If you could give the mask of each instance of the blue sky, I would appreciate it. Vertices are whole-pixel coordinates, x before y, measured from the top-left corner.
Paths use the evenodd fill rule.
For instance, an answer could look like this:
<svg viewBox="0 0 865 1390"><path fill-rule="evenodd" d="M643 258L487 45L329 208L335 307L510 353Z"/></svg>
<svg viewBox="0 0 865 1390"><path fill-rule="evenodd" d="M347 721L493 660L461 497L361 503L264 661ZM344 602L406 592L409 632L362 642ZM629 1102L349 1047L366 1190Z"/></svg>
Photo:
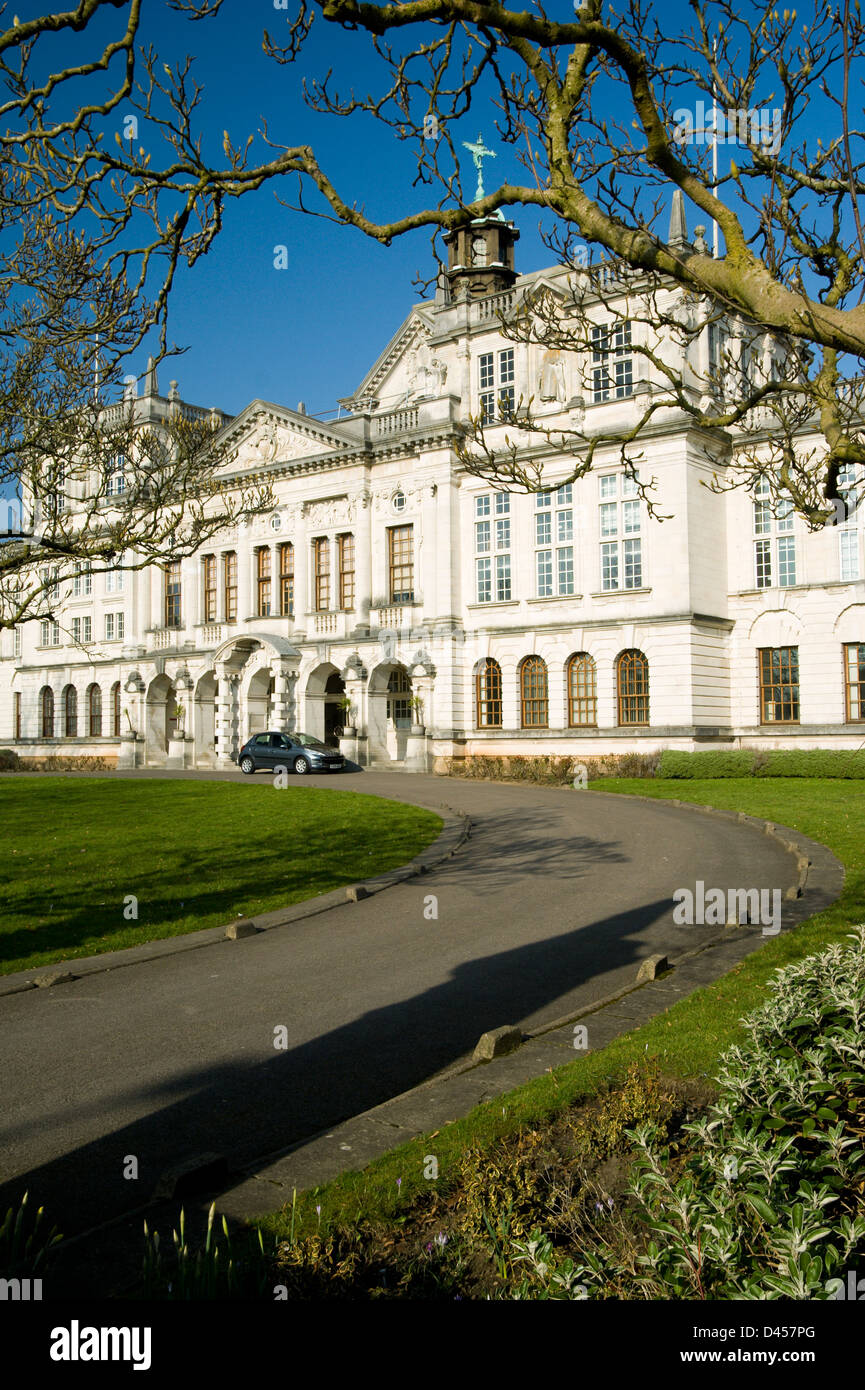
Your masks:
<svg viewBox="0 0 865 1390"><path fill-rule="evenodd" d="M432 273L433 263L428 232L414 233L384 248L356 231L280 207L273 185L226 207L224 228L211 251L192 270L181 272L173 297L170 324L172 341L188 349L182 358L160 366L160 389L176 377L184 399L237 412L255 396L292 406L302 399L313 414L335 407L338 397L350 394L416 300L413 277ZM292 144L309 142L346 199L362 201L370 215L383 220L435 200L410 184L415 170L411 148L369 117L342 119L312 113L301 99L301 78L322 75L332 66L340 92L379 90L382 69L365 35L347 33L318 19L299 63L279 68L261 52L263 27L279 42L291 11L230 0L217 20L192 23L171 10L165 0L145 0L146 35L169 62L186 52L195 55L194 71L204 90L199 119L205 143L221 165L224 130L240 145L267 118L272 138ZM498 158L488 165L487 188L508 178L521 183L526 177L513 152L495 133L495 111L486 92L454 131L456 140L474 139L480 130ZM516 262L522 271L535 270L553 259L538 236L538 214L530 208L512 212L521 230ZM691 24L690 7L677 1L662 12L671 33ZM56 42L52 57L79 61L86 38L71 36ZM111 12L100 21L99 34L117 34L119 17ZM566 0L554 0L547 12L563 19L574 13ZM288 269L274 269L274 247L288 247ZM28 0L17 9L21 16L42 12L44 5ZM295 198L296 180L290 179L278 191L288 200ZM142 127L139 142L147 148L153 134ZM472 178L468 154L463 169L467 186ZM125 112L118 110L113 126L120 131Z"/></svg>

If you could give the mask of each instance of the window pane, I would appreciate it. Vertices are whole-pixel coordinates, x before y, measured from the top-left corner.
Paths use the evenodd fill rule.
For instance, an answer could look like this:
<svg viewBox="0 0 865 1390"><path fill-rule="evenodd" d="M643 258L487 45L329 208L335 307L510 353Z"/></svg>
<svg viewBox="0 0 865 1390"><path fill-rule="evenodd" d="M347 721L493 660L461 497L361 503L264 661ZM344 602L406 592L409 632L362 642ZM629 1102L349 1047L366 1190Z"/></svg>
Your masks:
<svg viewBox="0 0 865 1390"><path fill-rule="evenodd" d="M572 594L574 590L574 574L573 547L566 547L558 550L558 594Z"/></svg>
<svg viewBox="0 0 865 1390"><path fill-rule="evenodd" d="M491 602L492 594L491 563L490 559L478 559L476 563L477 583L477 603L483 603Z"/></svg>
<svg viewBox="0 0 865 1390"><path fill-rule="evenodd" d="M859 539L857 531L850 530L839 532L840 544L840 580L855 580L859 578Z"/></svg>
<svg viewBox="0 0 865 1390"><path fill-rule="evenodd" d="M511 597L510 555L498 555L496 559L496 599L500 602L510 601Z"/></svg>
<svg viewBox="0 0 865 1390"><path fill-rule="evenodd" d="M501 670L497 662L488 658L477 675L476 700L476 722L479 727L502 727L502 679Z"/></svg>
<svg viewBox="0 0 865 1390"><path fill-rule="evenodd" d="M602 503L600 506L600 532L602 536L616 535L618 526L617 507L617 503Z"/></svg>
<svg viewBox="0 0 865 1390"><path fill-rule="evenodd" d="M861 721L865 716L865 707L863 707L863 695L865 695L865 644L852 643L845 646L846 690L846 716L849 721Z"/></svg>
<svg viewBox="0 0 865 1390"><path fill-rule="evenodd" d="M622 505L623 528L624 534L634 534L640 531L640 501L625 501Z"/></svg>
<svg viewBox="0 0 865 1390"><path fill-rule="evenodd" d="M477 553L487 553L490 549L490 521L477 522L475 528L476 542L475 547Z"/></svg>
<svg viewBox="0 0 865 1390"><path fill-rule="evenodd" d="M600 484L600 495L602 499L609 498L615 498L617 495L617 477L613 474L608 475L602 475L599 480Z"/></svg>
<svg viewBox="0 0 865 1390"><path fill-rule="evenodd" d="M568 664L568 723L570 727L593 726L597 723L596 686L595 664L591 657L584 654L580 654L571 658Z"/></svg>
<svg viewBox="0 0 865 1390"><path fill-rule="evenodd" d="M490 497L488 494L476 497L475 502L475 515L478 517L486 517L490 515Z"/></svg>
<svg viewBox="0 0 865 1390"><path fill-rule="evenodd" d="M796 581L795 546L795 539L791 537L780 537L778 541L778 582L780 586L786 586L795 585Z"/></svg>
<svg viewBox="0 0 865 1390"><path fill-rule="evenodd" d="M522 727L548 727L548 700L547 669L545 663L539 657L531 657L524 661L521 668L521 719Z"/></svg>
<svg viewBox="0 0 865 1390"><path fill-rule="evenodd" d="M602 567L602 590L618 589L619 585L618 552L618 543L603 543L601 547Z"/></svg>
<svg viewBox="0 0 865 1390"><path fill-rule="evenodd" d="M627 540L623 542L624 560L624 569L625 589L637 588L642 587L641 540Z"/></svg>
<svg viewBox="0 0 865 1390"><path fill-rule="evenodd" d="M536 556L537 570L537 597L546 597L551 596L553 592L552 569L552 552L548 550L538 551Z"/></svg>
<svg viewBox="0 0 865 1390"><path fill-rule="evenodd" d="M496 519L496 550L505 550L510 548L510 518Z"/></svg>
<svg viewBox="0 0 865 1390"><path fill-rule="evenodd" d="M535 544L540 546L551 545L552 535L551 515L542 513L535 516L536 529Z"/></svg>
<svg viewBox="0 0 865 1390"><path fill-rule="evenodd" d="M756 588L763 588L770 587L772 582L771 571L771 542L767 540L760 540L755 543L755 558Z"/></svg>
<svg viewBox="0 0 865 1390"><path fill-rule="evenodd" d="M557 512L557 539L559 543L571 540L573 539L573 512L569 510Z"/></svg>

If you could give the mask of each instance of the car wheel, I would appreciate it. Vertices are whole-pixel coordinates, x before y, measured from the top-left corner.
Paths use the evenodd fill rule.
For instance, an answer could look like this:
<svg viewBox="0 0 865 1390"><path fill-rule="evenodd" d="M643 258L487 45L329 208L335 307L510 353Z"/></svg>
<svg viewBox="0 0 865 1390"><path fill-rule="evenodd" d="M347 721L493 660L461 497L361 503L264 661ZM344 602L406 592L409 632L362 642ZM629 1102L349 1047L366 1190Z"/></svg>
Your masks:
<svg viewBox="0 0 865 1390"><path fill-rule="evenodd" d="M240 768L243 773L248 775L253 774L256 770L255 762L252 757L247 755L242 758L240 762Z"/></svg>
<svg viewBox="0 0 865 1390"><path fill-rule="evenodd" d="M296 759L293 766L296 774L304 775L310 772L310 763L308 759L301 756Z"/></svg>

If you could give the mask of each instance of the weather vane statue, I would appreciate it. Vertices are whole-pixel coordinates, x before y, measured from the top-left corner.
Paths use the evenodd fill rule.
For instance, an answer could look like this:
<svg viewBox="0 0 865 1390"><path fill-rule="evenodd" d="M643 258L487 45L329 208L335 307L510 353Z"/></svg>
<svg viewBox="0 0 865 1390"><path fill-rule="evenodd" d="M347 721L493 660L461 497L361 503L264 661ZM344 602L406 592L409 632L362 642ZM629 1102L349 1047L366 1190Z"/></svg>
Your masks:
<svg viewBox="0 0 865 1390"><path fill-rule="evenodd" d="M472 154L473 161L478 172L478 179L475 202L485 197L483 182L483 159L487 157L496 158L496 153L484 147L483 138L480 133L476 143L463 142L463 146Z"/></svg>

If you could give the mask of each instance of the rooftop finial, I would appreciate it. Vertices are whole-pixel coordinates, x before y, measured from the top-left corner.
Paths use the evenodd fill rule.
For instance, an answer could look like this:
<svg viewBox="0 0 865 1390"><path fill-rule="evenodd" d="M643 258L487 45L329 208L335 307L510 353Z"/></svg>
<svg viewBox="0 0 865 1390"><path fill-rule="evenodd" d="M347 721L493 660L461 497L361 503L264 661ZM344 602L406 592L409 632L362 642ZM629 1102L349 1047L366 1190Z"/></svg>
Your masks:
<svg viewBox="0 0 865 1390"><path fill-rule="evenodd" d="M675 250L682 249L689 246L687 234L684 199L682 190L677 188L673 193L668 236L668 245Z"/></svg>
<svg viewBox="0 0 865 1390"><path fill-rule="evenodd" d="M495 158L496 154L484 146L483 138L480 133L476 143L463 142L463 146L472 154L473 161L478 172L478 182L474 201L480 200L485 196L483 182L483 171L482 162L484 158L490 157Z"/></svg>
<svg viewBox="0 0 865 1390"><path fill-rule="evenodd" d="M152 397L158 395L158 385L156 369L153 356L148 357L146 372L144 380L144 397Z"/></svg>

